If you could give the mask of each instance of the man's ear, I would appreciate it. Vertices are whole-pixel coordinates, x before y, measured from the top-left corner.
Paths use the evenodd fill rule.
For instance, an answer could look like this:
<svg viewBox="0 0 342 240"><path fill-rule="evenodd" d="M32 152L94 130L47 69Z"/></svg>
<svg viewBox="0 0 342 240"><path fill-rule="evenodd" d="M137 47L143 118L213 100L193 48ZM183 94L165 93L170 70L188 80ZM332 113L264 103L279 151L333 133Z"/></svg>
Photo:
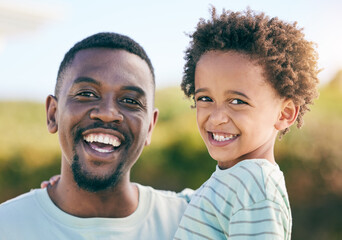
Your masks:
<svg viewBox="0 0 342 240"><path fill-rule="evenodd" d="M51 133L55 133L58 131L57 114L57 104L58 106L57 98L51 95L49 95L46 100L46 111L47 123L48 131Z"/></svg>
<svg viewBox="0 0 342 240"><path fill-rule="evenodd" d="M150 145L152 137L152 133L155 126L157 122L159 114L159 111L156 107L153 111L153 116L150 123L147 137L145 141L145 146L146 146Z"/></svg>
<svg viewBox="0 0 342 240"><path fill-rule="evenodd" d="M294 103L291 99L287 99L283 102L282 107L282 109L280 113L277 121L275 124L275 128L279 131L283 130L289 127L296 121L299 111L300 107L294 104Z"/></svg>

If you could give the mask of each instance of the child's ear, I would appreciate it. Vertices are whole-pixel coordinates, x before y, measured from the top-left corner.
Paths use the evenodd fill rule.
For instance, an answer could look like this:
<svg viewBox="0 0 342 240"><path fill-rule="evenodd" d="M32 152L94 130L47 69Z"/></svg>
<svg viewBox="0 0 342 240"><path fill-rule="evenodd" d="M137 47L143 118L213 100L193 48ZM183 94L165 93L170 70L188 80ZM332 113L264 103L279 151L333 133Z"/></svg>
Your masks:
<svg viewBox="0 0 342 240"><path fill-rule="evenodd" d="M56 133L58 129L57 116L57 105L58 103L56 97L49 95L46 100L46 111L47 123L48 131L51 133Z"/></svg>
<svg viewBox="0 0 342 240"><path fill-rule="evenodd" d="M275 124L275 128L279 131L283 130L289 127L296 121L299 111L300 107L294 104L294 102L290 99L285 99L282 105L281 113L280 111L279 117L276 123Z"/></svg>

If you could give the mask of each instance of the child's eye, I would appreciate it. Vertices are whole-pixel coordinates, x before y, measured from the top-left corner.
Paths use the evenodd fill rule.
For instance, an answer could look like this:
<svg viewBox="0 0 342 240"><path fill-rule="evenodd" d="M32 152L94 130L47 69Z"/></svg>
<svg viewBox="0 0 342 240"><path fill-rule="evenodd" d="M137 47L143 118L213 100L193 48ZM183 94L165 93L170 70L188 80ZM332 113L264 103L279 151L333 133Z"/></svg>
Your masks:
<svg viewBox="0 0 342 240"><path fill-rule="evenodd" d="M204 96L200 96L202 97L198 97L196 100L196 101L207 102L212 102L212 99L210 97Z"/></svg>
<svg viewBox="0 0 342 240"><path fill-rule="evenodd" d="M244 101L239 99L233 99L231 102L232 104L237 105L243 104L247 104L248 103Z"/></svg>

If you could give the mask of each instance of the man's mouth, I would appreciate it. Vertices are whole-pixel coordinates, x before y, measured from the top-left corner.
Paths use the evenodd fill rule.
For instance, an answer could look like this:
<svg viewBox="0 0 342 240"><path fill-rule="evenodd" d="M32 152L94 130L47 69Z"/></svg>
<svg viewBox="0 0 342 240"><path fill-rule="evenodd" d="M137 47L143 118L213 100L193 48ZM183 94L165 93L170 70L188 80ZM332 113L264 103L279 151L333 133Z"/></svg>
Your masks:
<svg viewBox="0 0 342 240"><path fill-rule="evenodd" d="M239 135L237 134L227 134L215 133L211 133L212 137L215 141L220 142L228 141L234 139Z"/></svg>
<svg viewBox="0 0 342 240"><path fill-rule="evenodd" d="M113 135L109 134L101 133L90 133L83 136L84 141L94 150L101 153L110 153L112 152L121 145L121 140L117 137Z"/></svg>

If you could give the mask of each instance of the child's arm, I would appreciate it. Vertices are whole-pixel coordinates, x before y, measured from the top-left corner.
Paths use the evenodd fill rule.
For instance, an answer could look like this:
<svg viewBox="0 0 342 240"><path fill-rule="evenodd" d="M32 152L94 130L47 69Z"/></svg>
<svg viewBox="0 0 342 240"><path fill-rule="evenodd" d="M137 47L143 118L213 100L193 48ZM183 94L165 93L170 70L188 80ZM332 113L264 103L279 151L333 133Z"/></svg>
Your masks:
<svg viewBox="0 0 342 240"><path fill-rule="evenodd" d="M178 197L183 198L189 203L195 191L191 189L187 188L178 193L177 194Z"/></svg>

